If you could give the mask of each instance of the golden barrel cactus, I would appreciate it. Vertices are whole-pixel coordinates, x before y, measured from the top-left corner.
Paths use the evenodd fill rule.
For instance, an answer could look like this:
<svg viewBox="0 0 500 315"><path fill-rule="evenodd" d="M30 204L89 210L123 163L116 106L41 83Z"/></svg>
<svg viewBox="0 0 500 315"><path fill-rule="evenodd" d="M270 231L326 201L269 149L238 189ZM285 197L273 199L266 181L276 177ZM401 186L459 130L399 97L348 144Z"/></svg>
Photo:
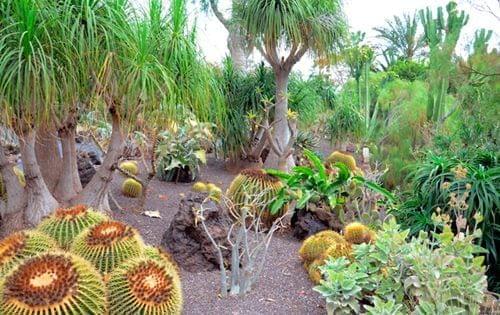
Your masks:
<svg viewBox="0 0 500 315"><path fill-rule="evenodd" d="M271 215L269 211L270 204L283 186L281 182L278 178L267 173L261 169L248 169L242 171L232 182L226 193L228 198L233 202L234 206L231 210L231 215L236 218L240 218L243 207L247 206L250 211L249 215L261 215L261 221L269 227L275 219L283 215L287 210L286 206L281 209L277 214Z"/></svg>
<svg viewBox="0 0 500 315"><path fill-rule="evenodd" d="M123 182L122 187L122 192L125 196L133 198L137 198L141 196L143 188L141 183L131 178L128 178Z"/></svg>
<svg viewBox="0 0 500 315"><path fill-rule="evenodd" d="M139 173L139 169L136 161L124 161L118 166L122 169L133 175L137 175Z"/></svg>
<svg viewBox="0 0 500 315"><path fill-rule="evenodd" d="M349 154L343 153L339 151L335 151L332 153L326 158L325 163L328 167L329 166L338 162L345 164L352 172L357 171L357 165L355 160L353 156Z"/></svg>
<svg viewBox="0 0 500 315"><path fill-rule="evenodd" d="M344 237L346 241L352 244L370 243L374 241L375 233L367 227L361 223L357 222L353 222L344 227Z"/></svg>
<svg viewBox="0 0 500 315"><path fill-rule="evenodd" d="M111 273L107 285L109 300L109 313L112 315L133 314L156 315L168 314L172 315L181 314L183 303L181 284L179 276L177 272L165 259L143 256L131 259L122 264Z"/></svg>
<svg viewBox="0 0 500 315"><path fill-rule="evenodd" d="M59 252L41 254L25 260L0 280L0 314L7 315L17 315L22 314L26 315L57 314L88 315L94 314L99 315L107 313L107 307L105 285L100 275L90 263L77 255Z"/></svg>
<svg viewBox="0 0 500 315"><path fill-rule="evenodd" d="M56 210L54 214L46 218L38 225L37 229L54 238L62 248L68 248L75 237L85 229L103 221L110 220L105 214L90 209L83 205L78 205L70 208L60 208Z"/></svg>
<svg viewBox="0 0 500 315"><path fill-rule="evenodd" d="M0 277L4 275L17 264L23 260L41 253L58 249L56 241L46 234L32 230L27 230L14 233L5 238L0 241Z"/></svg>
<svg viewBox="0 0 500 315"><path fill-rule="evenodd" d="M338 233L331 230L326 230L315 234L309 237L304 240L300 249L299 250L299 255L303 262L307 266L316 259L320 258L324 251L332 245L340 243L346 243L343 237Z"/></svg>
<svg viewBox="0 0 500 315"><path fill-rule="evenodd" d="M76 237L71 247L71 252L77 254L90 261L101 273L106 274L110 272L120 264L127 260L138 256L142 254L144 245L142 239L136 230L129 226L117 221L104 221L85 230Z"/></svg>

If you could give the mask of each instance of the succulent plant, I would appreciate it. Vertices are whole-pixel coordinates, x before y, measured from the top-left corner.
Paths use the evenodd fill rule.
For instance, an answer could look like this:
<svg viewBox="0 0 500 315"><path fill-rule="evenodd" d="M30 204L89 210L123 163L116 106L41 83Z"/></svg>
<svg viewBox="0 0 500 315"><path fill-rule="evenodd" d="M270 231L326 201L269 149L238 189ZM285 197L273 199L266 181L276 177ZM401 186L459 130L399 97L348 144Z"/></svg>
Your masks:
<svg viewBox="0 0 500 315"><path fill-rule="evenodd" d="M122 264L109 275L109 280L107 284L109 300L109 314L113 315L130 314L149 314L153 315L168 314L181 314L183 302L180 278L177 272L169 266L165 259L144 256L131 259Z"/></svg>
<svg viewBox="0 0 500 315"><path fill-rule="evenodd" d="M326 230L315 234L305 239L299 251L299 255L306 266L316 259L320 258L324 251L332 245L340 243L342 244L346 243L343 237L338 233L331 230Z"/></svg>
<svg viewBox="0 0 500 315"><path fill-rule="evenodd" d="M196 192L207 192L208 190L207 185L205 183L201 182L195 182L197 183L193 184L192 189Z"/></svg>
<svg viewBox="0 0 500 315"><path fill-rule="evenodd" d="M135 180L131 178L128 178L123 182L122 187L122 192L125 196L133 198L137 198L142 195L142 184Z"/></svg>
<svg viewBox="0 0 500 315"><path fill-rule="evenodd" d="M27 230L25 231L20 231L10 235L0 241L0 276L4 275L13 267L21 261L25 259L47 251L51 251L58 248L56 241L46 234L32 230Z"/></svg>
<svg viewBox="0 0 500 315"><path fill-rule="evenodd" d="M46 218L38 225L37 230L45 233L55 239L61 248L68 248L75 237L86 228L109 219L105 214L90 209L83 205L79 205L69 208L59 208L50 216Z"/></svg>
<svg viewBox="0 0 500 315"><path fill-rule="evenodd" d="M136 161L124 161L119 165L121 169L122 169L128 172L133 175L137 175L139 173L139 169Z"/></svg>
<svg viewBox="0 0 500 315"><path fill-rule="evenodd" d="M330 165L335 163L340 162L346 165L350 170L354 172L358 169L357 166L356 162L353 156L352 155L343 153L338 151L335 151L329 155L325 161L326 165Z"/></svg>
<svg viewBox="0 0 500 315"><path fill-rule="evenodd" d="M261 169L248 169L243 171L235 177L227 191L227 195L234 205L230 210L232 216L237 218L241 215L241 211L244 206L248 206L254 212L250 215L256 215L260 213L261 221L266 225L271 225L274 220L282 215L287 211L287 207L283 206L276 214L271 215L269 208L270 204L283 186L280 180L274 176Z"/></svg>
<svg viewBox="0 0 500 315"><path fill-rule="evenodd" d="M71 247L71 252L77 254L90 261L101 273L106 274L110 272L117 266L126 260L138 256L142 254L144 245L142 239L136 230L120 222L114 221L104 221L85 230L76 237Z"/></svg>
<svg viewBox="0 0 500 315"><path fill-rule="evenodd" d="M321 279L322 279L321 270L320 272L319 267L323 265L324 261L323 259L319 258L316 259L310 263L307 269L308 274L311 281L316 284L319 284Z"/></svg>
<svg viewBox="0 0 500 315"><path fill-rule="evenodd" d="M166 251L158 247L148 245L144 247L144 250L143 255L146 257L156 259L164 259L167 264L171 264L172 268L173 268L177 271L175 272L180 272L180 270L177 263L173 257Z"/></svg>
<svg viewBox="0 0 500 315"><path fill-rule="evenodd" d="M338 258L343 257L350 258L352 255L352 246L350 243L344 242L339 242L331 245L321 254L320 259L320 260L324 261L329 258Z"/></svg>
<svg viewBox="0 0 500 315"><path fill-rule="evenodd" d="M344 227L344 239L348 242L352 244L371 243L375 233L367 227L361 223L357 222L353 222Z"/></svg>
<svg viewBox="0 0 500 315"><path fill-rule="evenodd" d="M77 315L96 314L107 314L107 308L105 286L101 276L89 262L76 255L60 252L45 253L25 260L9 272L5 277L0 279L0 314L11 315L72 314Z"/></svg>

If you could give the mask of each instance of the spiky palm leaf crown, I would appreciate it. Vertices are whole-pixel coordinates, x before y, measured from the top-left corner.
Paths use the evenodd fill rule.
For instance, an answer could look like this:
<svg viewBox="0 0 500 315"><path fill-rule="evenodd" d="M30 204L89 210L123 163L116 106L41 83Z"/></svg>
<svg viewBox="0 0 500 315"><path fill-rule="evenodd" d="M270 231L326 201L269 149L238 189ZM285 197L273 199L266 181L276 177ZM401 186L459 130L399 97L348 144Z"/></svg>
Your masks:
<svg viewBox="0 0 500 315"><path fill-rule="evenodd" d="M267 224L272 223L273 220L286 212L287 208L285 207L275 215L271 216L268 210L268 206L275 197L283 185L278 178L267 173L261 169L248 169L242 171L239 175L235 177L227 191L228 198L233 202L234 206L231 210L231 215L236 218L240 217L243 206L254 206L249 208L256 212L251 214L257 214L257 211L261 213L261 220Z"/></svg>
<svg viewBox="0 0 500 315"><path fill-rule="evenodd" d="M110 314L149 314L153 315L168 314L181 314L183 301L180 279L177 272L171 266L167 261L162 258L154 258L143 256L128 260L113 271L110 275L107 285L108 289Z"/></svg>
<svg viewBox="0 0 500 315"><path fill-rule="evenodd" d="M54 214L42 221L39 225L37 229L54 238L62 248L68 248L75 237L83 231L84 229L109 219L105 214L98 212L92 210L83 205L79 205L69 208L60 208L56 210Z"/></svg>
<svg viewBox="0 0 500 315"><path fill-rule="evenodd" d="M27 231L22 231L12 234L0 241L0 276L4 275L13 267L21 261L29 257L48 251L54 250L58 248L56 241L47 235L36 231L29 230Z"/></svg>
<svg viewBox="0 0 500 315"><path fill-rule="evenodd" d="M107 310L105 286L103 281L97 270L87 261L76 255L60 252L42 254L25 260L19 265L8 273L6 277L0 281L0 314L11 315L23 314L27 315L56 314L105 314Z"/></svg>
<svg viewBox="0 0 500 315"><path fill-rule="evenodd" d="M106 274L112 271L112 269L128 259L142 255L144 245L142 239L136 230L129 226L117 221L104 221L83 231L81 234L76 237L71 247L71 251L90 261L101 273Z"/></svg>

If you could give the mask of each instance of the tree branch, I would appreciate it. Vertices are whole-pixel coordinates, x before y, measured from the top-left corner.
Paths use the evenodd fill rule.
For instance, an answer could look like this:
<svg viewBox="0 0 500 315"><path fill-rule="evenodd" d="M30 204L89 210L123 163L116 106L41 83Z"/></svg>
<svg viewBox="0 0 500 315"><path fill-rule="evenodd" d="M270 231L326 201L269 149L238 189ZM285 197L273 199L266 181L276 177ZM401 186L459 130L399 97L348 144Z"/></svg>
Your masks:
<svg viewBox="0 0 500 315"><path fill-rule="evenodd" d="M214 14L217 18L223 25L226 29L226 30L230 31L229 29L230 25L229 21L225 18L218 8L217 4L215 0L209 0L210 5L212 10Z"/></svg>

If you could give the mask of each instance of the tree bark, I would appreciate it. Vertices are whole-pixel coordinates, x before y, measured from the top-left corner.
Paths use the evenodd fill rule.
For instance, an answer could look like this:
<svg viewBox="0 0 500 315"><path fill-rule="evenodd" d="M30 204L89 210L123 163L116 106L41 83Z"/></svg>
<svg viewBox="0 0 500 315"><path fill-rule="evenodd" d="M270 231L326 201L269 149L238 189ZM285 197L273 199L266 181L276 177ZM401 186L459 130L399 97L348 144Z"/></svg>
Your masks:
<svg viewBox="0 0 500 315"><path fill-rule="evenodd" d="M9 161L2 145L0 143L0 173L6 193L6 198L4 201L0 200L0 215L2 218L2 224L0 227L0 238L1 238L15 231L22 229L24 225L23 213L26 206L26 197L25 190L21 185L16 174L14 173L13 169L14 163Z"/></svg>
<svg viewBox="0 0 500 315"><path fill-rule="evenodd" d="M55 188L55 197L62 202L67 202L82 190L78 172L76 146L75 140L76 132L76 123L69 123L58 131L61 140L62 154L62 160L61 173L57 184Z"/></svg>
<svg viewBox="0 0 500 315"><path fill-rule="evenodd" d="M247 48L247 41L245 37L242 33L240 29L236 27L231 27L227 30L229 31L227 43L228 47L233 63L234 67L238 70L244 72L247 70L249 56L250 54Z"/></svg>
<svg viewBox="0 0 500 315"><path fill-rule="evenodd" d="M22 135L20 138L20 150L23 162L24 170L26 181L26 187L27 205L24 214L24 218L27 224L33 226L39 223L43 217L48 215L60 205L50 192L45 182L39 165L37 159L35 151L36 137L36 133L33 129Z"/></svg>
<svg viewBox="0 0 500 315"><path fill-rule="evenodd" d="M284 150L288 143L291 135L290 133L287 116L288 112L288 100L287 96L288 88L289 70L281 68L282 69L275 70L276 88L276 101L274 118L276 123L275 124L273 136L278 147L280 149ZM266 168L277 168L288 172L295 164L292 155L289 155L286 160L280 162L280 158L277 153L271 150L266 160L265 165Z"/></svg>
<svg viewBox="0 0 500 315"><path fill-rule="evenodd" d="M57 132L55 129L47 126L44 126L37 129L35 149L37 161L44 180L47 187L51 193L54 193L56 187L60 177L62 168L61 169L62 162L61 153L59 148Z"/></svg>
<svg viewBox="0 0 500 315"><path fill-rule="evenodd" d="M117 167L117 163L122 154L124 147L124 136L120 124L120 119L117 113L113 110L111 111L112 123L112 132L107 152L103 161L102 165L98 168L96 173L82 191L74 198L69 202L72 204L84 204L97 210L110 213L111 211L109 204L108 195L109 187L113 177L114 171Z"/></svg>

